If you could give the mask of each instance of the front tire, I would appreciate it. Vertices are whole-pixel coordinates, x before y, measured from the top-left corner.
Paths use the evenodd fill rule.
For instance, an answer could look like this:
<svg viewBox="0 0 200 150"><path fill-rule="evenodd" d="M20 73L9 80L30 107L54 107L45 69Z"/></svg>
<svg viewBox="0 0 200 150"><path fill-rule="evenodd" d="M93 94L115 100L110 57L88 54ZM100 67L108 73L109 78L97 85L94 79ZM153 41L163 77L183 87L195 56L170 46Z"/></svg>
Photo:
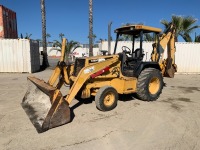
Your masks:
<svg viewBox="0 0 200 150"><path fill-rule="evenodd" d="M141 73L138 78L137 87L137 92L136 92L139 99L146 101L153 101L159 98L160 94L162 93L163 85L163 78L161 73L158 69L152 68L145 68Z"/></svg>
<svg viewBox="0 0 200 150"><path fill-rule="evenodd" d="M118 93L117 92L113 87L109 86L103 86L105 87L101 87L98 91L95 97L95 100L96 106L99 110L104 111L109 111L113 109L117 106L118 97Z"/></svg>

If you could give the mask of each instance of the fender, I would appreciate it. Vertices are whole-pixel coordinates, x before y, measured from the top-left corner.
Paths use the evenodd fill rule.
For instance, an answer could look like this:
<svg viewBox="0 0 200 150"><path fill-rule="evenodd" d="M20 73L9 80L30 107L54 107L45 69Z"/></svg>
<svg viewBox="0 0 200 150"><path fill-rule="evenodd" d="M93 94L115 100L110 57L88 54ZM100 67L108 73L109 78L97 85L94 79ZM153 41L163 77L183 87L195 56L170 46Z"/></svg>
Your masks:
<svg viewBox="0 0 200 150"><path fill-rule="evenodd" d="M134 77L138 77L142 71L143 70L146 68L153 68L157 69L161 71L160 65L156 62L151 62L147 61L149 62L138 62L138 64L136 68L135 69L134 73Z"/></svg>

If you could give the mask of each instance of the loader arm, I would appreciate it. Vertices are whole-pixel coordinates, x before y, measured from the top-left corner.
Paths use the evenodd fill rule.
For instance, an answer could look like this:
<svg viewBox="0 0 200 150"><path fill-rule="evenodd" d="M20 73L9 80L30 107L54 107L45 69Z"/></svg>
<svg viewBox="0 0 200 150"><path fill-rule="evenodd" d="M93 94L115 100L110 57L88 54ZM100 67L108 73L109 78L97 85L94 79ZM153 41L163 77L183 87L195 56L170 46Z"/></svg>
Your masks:
<svg viewBox="0 0 200 150"><path fill-rule="evenodd" d="M110 66L114 63L118 61L118 57L117 55L113 55L113 58L109 59L108 59L105 61L103 61L96 63L90 65L81 69L72 86L69 92L69 93L65 99L68 103L69 105L73 99L84 84L85 83L91 78L93 78L106 72L109 71L109 66Z"/></svg>
<svg viewBox="0 0 200 150"><path fill-rule="evenodd" d="M52 74L48 82L49 85L53 86L56 82L60 75L62 75L62 76L64 79L66 84L69 84L69 74L68 76L66 67L69 67L70 69L70 65L66 66L66 63L64 62L65 52L66 39L64 38L63 37L62 44L61 55L60 60L57 65Z"/></svg>

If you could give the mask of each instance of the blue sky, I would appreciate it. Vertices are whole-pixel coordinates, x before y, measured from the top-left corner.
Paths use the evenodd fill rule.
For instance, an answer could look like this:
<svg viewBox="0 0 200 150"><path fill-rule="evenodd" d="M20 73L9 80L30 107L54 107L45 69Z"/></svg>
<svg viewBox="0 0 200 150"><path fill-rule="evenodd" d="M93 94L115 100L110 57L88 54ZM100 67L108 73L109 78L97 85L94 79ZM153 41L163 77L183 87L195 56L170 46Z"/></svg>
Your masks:
<svg viewBox="0 0 200 150"><path fill-rule="evenodd" d="M173 14L178 15L188 16L192 16L198 19L197 24L200 24L200 13L199 8L200 4L200 0L189 0L185 1L181 0L143 0L145 1L137 0L93 0L93 17L94 24L93 29L93 33L97 36L96 41L100 39L107 39L108 22L113 21L112 28L112 35L115 39L114 29L124 24L129 23L143 23L146 25L158 27L163 29L163 25L159 21L163 19L169 20ZM50 42L58 38L60 33L64 33L66 38L70 40L74 40L83 43L88 43L89 22L88 19L88 0L46 0L46 5L47 33L51 34ZM18 32L18 36L20 36L21 32L24 36L27 33L32 34L31 39L41 39L41 21L40 4L40 0L0 0L0 4L6 7L11 9L17 13ZM200 33L200 29L196 30L198 36Z"/></svg>

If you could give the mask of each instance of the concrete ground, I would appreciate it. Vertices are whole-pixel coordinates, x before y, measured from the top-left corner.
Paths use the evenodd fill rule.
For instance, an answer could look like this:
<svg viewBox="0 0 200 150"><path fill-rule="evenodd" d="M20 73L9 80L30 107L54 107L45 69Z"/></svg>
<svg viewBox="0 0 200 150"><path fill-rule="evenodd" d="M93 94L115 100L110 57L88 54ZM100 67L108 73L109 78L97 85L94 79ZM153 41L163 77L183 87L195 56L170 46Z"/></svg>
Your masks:
<svg viewBox="0 0 200 150"><path fill-rule="evenodd" d="M131 150L200 150L200 104L200 75L176 75L174 79L165 78L166 87L164 87L163 92L158 100L153 102L146 102L135 99L132 95L121 96L117 106L114 110L107 112L102 112L96 109L94 101L80 105L77 100L74 100L71 105L74 109L75 116L72 122L68 124L49 130L46 132L38 134L26 115L20 104L27 89L27 82L26 77L32 75L36 76L47 81L52 71L50 68L42 72L31 74L5 73L0 73L0 149L5 150L69 150L87 150L98 150L102 149L107 150L123 150L121 149ZM66 94L69 88L66 88L61 91ZM74 105L78 107L73 107Z"/></svg>

